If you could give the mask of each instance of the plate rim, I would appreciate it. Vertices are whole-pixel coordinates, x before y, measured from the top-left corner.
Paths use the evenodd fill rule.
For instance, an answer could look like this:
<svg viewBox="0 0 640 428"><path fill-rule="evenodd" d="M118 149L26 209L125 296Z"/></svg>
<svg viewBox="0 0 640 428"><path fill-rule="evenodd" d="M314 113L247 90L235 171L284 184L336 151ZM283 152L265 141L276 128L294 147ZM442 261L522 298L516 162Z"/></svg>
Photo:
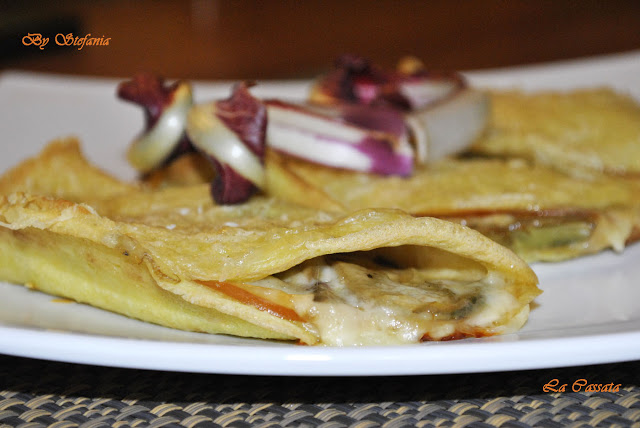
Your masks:
<svg viewBox="0 0 640 428"><path fill-rule="evenodd" d="M413 345L354 347L334 347L291 345L280 346L217 344L129 338L0 325L0 348L3 354L45 360L119 368L218 374L282 376L396 376L481 373L543 369L614 363L637 360L640 355L640 329L625 332L518 340L517 333L494 338L425 343ZM584 352L595 345L607 350L606 358L602 359L602 353ZM168 347L181 359L177 364L175 356L162 356ZM256 364L255 353L260 352L262 361L270 361L267 365ZM532 346L545 344L554 346L538 346L535 359L530 358ZM129 358L123 360L120 348L126 344ZM467 351L473 349L474 358L470 361ZM423 363L425 370L415 369L417 363ZM318 371L318 363L322 363L322 370ZM146 363L137 363L144 357ZM209 359L215 351L216 357Z"/></svg>
<svg viewBox="0 0 640 428"><path fill-rule="evenodd" d="M582 326L582 333L573 336L535 337L520 338L517 333L494 338L470 339L453 342L398 346L338 348L279 345L272 346L185 342L165 340L118 337L69 331L59 331L7 324L0 321L0 353L14 356L110 367L244 375L309 376L384 376L454 374L539 369L640 360L640 321L636 320L611 324L630 327L629 331L594 333ZM471 80L518 74L528 78L538 72L549 73L559 70L569 73L575 69L612 66L633 66L640 71L640 58L640 49L628 52L488 70L468 71ZM13 82L78 83L85 88L97 86L103 89L119 79L108 77L82 76L12 70L5 70L0 73L0 87ZM308 80L273 81L258 82L271 87L287 84L294 88L302 88L309 84ZM232 85L230 81L195 81L194 85L206 88ZM255 362L255 352L259 350L270 364L247 367L248 362ZM117 350L124 344L129 345L128 353L146 361L117 358L123 353ZM538 346L536 360L531 359L531 347L544 344L554 346ZM470 346L476 355L473 362L466 358ZM169 347L175 356L157 357ZM219 354L213 364L208 359L216 350ZM596 352L588 350L596 344L604 351ZM187 356L176 364L175 355ZM495 353L502 355L496 362ZM412 364L393 364L408 361ZM435 364L444 360L447 364Z"/></svg>

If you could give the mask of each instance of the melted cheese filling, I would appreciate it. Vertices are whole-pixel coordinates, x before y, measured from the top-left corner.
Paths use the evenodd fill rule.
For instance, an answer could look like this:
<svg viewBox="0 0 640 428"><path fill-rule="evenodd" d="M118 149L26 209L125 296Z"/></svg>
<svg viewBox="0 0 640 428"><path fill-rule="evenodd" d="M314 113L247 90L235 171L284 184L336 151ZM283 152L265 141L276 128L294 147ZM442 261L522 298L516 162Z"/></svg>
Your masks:
<svg viewBox="0 0 640 428"><path fill-rule="evenodd" d="M480 275L473 269L451 278L442 279L442 269L394 266L392 262L361 253L357 255L331 255L310 260L283 273L252 283L257 286L284 291L291 296L291 304L297 313L308 322L323 344L339 346L396 344L456 338L484 336L514 331L524 323L525 317L514 325L504 322L519 311L519 303L505 288L501 278L484 272Z"/></svg>

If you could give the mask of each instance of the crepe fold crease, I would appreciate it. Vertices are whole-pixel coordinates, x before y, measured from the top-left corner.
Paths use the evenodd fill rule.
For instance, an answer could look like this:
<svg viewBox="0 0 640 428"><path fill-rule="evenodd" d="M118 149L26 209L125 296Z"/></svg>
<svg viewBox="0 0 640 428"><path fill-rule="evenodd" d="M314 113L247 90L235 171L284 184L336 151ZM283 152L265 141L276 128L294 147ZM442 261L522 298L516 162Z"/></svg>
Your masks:
<svg viewBox="0 0 640 428"><path fill-rule="evenodd" d="M217 206L212 202L207 184L152 190L141 185L121 182L90 165L81 154L78 141L72 139L53 142L42 153L7 172L0 180L0 279L29 285L39 290L168 327L194 331L261 338L295 340L307 344L352 345L404 343L499 334L516 331L527 319L530 303L540 292L534 272L510 251L470 229L454 223L432 218L416 218L398 210L361 210L349 213L328 213L260 196L238 206Z"/></svg>

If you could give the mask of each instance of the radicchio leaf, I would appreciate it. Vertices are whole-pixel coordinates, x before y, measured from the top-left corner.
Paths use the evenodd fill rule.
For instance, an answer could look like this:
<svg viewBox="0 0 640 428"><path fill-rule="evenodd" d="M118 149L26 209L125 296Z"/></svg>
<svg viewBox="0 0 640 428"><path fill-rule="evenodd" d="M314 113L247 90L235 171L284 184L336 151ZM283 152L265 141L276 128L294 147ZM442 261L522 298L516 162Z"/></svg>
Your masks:
<svg viewBox="0 0 640 428"><path fill-rule="evenodd" d="M186 115L192 103L190 84L178 81L170 85L166 84L162 77L148 73L139 73L130 80L121 83L116 90L119 98L141 106L144 112L145 126L143 132L133 143L129 152L129 158L132 164L143 173L162 167L181 155L194 150L184 131Z"/></svg>
<svg viewBox="0 0 640 428"><path fill-rule="evenodd" d="M387 70L373 64L366 58L347 53L337 59L332 70L318 81L315 86L311 97L313 102L324 104L328 102L333 103L341 103L360 104L374 106L384 106L404 111L410 111L417 108L421 108L446 96L450 93L467 85L462 76L456 73L440 73L427 71L420 61L411 57L403 59L399 64L397 70Z"/></svg>
<svg viewBox="0 0 640 428"><path fill-rule="evenodd" d="M218 204L235 204L245 202L264 184L264 160L267 119L266 109L262 102L250 94L247 84L243 83L235 86L230 97L227 99L194 107L188 116L187 133L194 144L212 163L217 173L211 187L212 196Z"/></svg>
<svg viewBox="0 0 640 428"><path fill-rule="evenodd" d="M216 171L216 176L211 184L211 194L215 202L220 205L231 205L245 202L257 191L257 187L249 180L240 175L227 164L220 163L215 158L208 156Z"/></svg>
<svg viewBox="0 0 640 428"><path fill-rule="evenodd" d="M145 115L147 129L155 124L163 110L170 104L178 82L176 82L172 85L166 85L162 77L149 73L140 73L133 76L131 80L123 82L118 85L117 92L118 97L136 104L142 107Z"/></svg>
<svg viewBox="0 0 640 428"><path fill-rule="evenodd" d="M262 160L264 158L265 146L265 134L267 123L267 115L265 105L248 92L249 85L245 82L235 86L231 96L225 100L221 100L217 102L217 116L225 125L237 135L246 146Z"/></svg>
<svg viewBox="0 0 640 428"><path fill-rule="evenodd" d="M430 162L458 153L466 149L484 130L488 121L489 111L489 101L487 95L468 86L463 76L458 73L440 73L428 71L419 60L409 57L400 61L396 70L387 70L370 63L367 59L351 55L341 57L336 63L334 69L319 79L311 89L310 102L324 106L360 105L389 108L403 113L405 122L410 131L410 138L415 150L415 159L418 164Z"/></svg>
<svg viewBox="0 0 640 428"><path fill-rule="evenodd" d="M269 117L267 129L267 143L274 149L308 161L332 167L380 174L405 176L410 175L413 169L413 152L408 141L408 132L401 114L396 110L357 105L343 106L326 109L321 109L275 100L266 100Z"/></svg>

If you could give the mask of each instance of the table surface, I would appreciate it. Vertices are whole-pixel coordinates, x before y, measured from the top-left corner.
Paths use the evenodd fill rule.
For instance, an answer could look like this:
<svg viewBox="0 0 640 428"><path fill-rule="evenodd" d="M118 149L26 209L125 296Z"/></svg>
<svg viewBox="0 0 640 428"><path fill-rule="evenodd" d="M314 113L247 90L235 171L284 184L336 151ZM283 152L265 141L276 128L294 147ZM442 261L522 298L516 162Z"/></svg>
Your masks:
<svg viewBox="0 0 640 428"><path fill-rule="evenodd" d="M0 356L0 426L36 427L41 426L71 427L134 426L197 427L220 426L226 427L311 426L335 427L416 426L520 427L531 426L555 427L568 426L640 426L640 362L503 373L399 377L336 378L236 376L166 372L98 367ZM544 392L544 386L555 380L557 390L565 383L565 392ZM584 385L611 385L604 391L587 391Z"/></svg>
<svg viewBox="0 0 640 428"><path fill-rule="evenodd" d="M388 67L403 55L416 55L434 69L477 69L533 63L640 49L640 1L526 2L389 2L228 2L195 0L184 2L142 0L138 2L4 2L0 26L0 69L19 69L84 75L127 76L141 70L190 79L275 79L310 78L328 68L334 58L345 51L363 54ZM317 378L209 375L110 368L36 360L0 355L0 427L204 426L322 426L326 427L421 426L519 427L528 426L640 426L640 362L515 372L403 377ZM71 33L82 38L87 34L110 39L107 46L55 46L55 35ZM21 43L26 33L48 34L52 42L42 50ZM574 383L583 380L592 385L615 385L614 391L573 391ZM565 392L544 392L544 385L556 379L567 387Z"/></svg>

